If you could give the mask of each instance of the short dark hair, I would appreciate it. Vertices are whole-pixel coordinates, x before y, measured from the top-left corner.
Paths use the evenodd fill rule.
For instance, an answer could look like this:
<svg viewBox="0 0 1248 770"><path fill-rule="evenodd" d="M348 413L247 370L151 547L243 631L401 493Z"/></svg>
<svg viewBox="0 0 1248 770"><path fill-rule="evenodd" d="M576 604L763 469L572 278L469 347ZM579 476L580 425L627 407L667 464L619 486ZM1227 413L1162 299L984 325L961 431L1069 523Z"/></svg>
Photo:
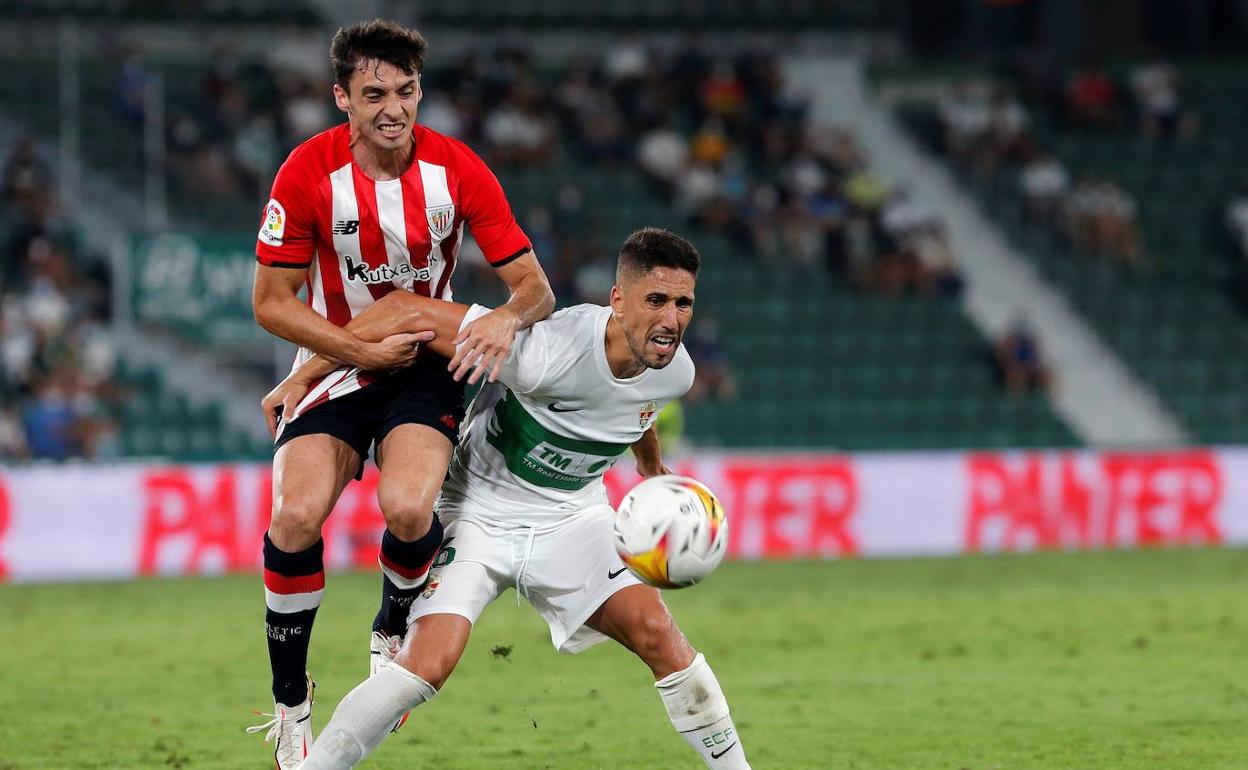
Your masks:
<svg viewBox="0 0 1248 770"><path fill-rule="evenodd" d="M685 270L696 276L700 265L700 257L695 247L683 237L664 229L651 227L635 230L622 245L617 260L616 282L620 283L626 274L643 275L658 266Z"/></svg>
<svg viewBox="0 0 1248 770"><path fill-rule="evenodd" d="M330 57L336 83L346 91L352 74L364 64L372 60L389 63L408 75L418 74L422 71L428 44L418 31L406 28L390 20L377 19L337 29L331 44Z"/></svg>

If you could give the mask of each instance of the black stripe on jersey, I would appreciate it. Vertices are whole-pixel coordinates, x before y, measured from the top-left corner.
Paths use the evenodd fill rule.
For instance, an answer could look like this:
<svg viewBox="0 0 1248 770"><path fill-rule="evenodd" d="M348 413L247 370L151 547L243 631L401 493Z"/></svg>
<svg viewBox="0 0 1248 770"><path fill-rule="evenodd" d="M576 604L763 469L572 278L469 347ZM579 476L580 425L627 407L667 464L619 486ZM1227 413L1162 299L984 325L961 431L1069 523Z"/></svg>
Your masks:
<svg viewBox="0 0 1248 770"><path fill-rule="evenodd" d="M302 269L310 267L312 263L310 261L302 263L280 261L268 259L267 263L257 258L257 262L258 262L267 266L285 268L298 269Z"/></svg>
<svg viewBox="0 0 1248 770"><path fill-rule="evenodd" d="M497 262L491 263L493 268L499 268L519 258L532 251L532 246L525 246L525 247L513 254Z"/></svg>

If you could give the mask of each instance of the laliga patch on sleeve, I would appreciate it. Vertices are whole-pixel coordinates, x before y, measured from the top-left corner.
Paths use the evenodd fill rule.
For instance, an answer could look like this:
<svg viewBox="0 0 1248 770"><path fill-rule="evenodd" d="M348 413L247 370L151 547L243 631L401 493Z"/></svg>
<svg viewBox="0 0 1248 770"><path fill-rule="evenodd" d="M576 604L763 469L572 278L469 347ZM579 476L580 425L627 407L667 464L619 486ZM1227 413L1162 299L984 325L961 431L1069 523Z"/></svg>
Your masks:
<svg viewBox="0 0 1248 770"><path fill-rule="evenodd" d="M286 212L280 203L275 199L271 199L266 206L263 222L258 235L259 240L271 246L280 247L283 243L283 238L286 219Z"/></svg>

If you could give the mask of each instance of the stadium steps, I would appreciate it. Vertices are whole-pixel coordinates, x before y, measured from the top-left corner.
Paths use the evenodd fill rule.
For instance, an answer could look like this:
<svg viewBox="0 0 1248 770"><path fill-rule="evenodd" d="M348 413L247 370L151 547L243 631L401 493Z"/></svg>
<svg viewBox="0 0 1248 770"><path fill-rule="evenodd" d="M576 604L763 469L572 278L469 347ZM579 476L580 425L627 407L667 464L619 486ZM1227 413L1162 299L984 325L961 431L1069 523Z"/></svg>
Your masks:
<svg viewBox="0 0 1248 770"><path fill-rule="evenodd" d="M1129 128L1113 135L1054 130L1042 140L1076 176L1099 176L1115 180L1136 197L1142 239L1150 264L1139 272L1112 267L1094 255L1079 253L1049 231L1023 223L1016 177L1004 171L979 187L967 176L963 180L1014 241L1096 327L1099 333L1164 400L1203 443L1241 443L1248 439L1248 369L1241 360L1248 341L1242 266L1222 222L1225 205L1244 182L1241 160L1248 155L1248 138L1241 132L1246 109L1230 96L1248 89L1248 74L1214 64L1183 69L1187 102L1201 118L1201 132L1195 139L1160 142L1139 137ZM930 141L934 117L929 111L904 112L905 123Z"/></svg>

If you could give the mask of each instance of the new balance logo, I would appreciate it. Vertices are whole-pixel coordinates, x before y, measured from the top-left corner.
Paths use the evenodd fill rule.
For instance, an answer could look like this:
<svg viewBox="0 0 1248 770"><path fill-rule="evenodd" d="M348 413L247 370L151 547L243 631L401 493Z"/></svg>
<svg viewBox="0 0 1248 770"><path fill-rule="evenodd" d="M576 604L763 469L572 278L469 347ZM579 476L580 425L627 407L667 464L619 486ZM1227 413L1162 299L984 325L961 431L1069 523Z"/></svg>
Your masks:
<svg viewBox="0 0 1248 770"><path fill-rule="evenodd" d="M388 264L383 264L371 269L365 261L357 263L351 255L346 255L344 259L346 267L347 279L351 281L359 281L366 284L379 284L390 283L400 279L408 279L422 281L429 281L432 275L427 267L417 269L405 262L393 267Z"/></svg>
<svg viewBox="0 0 1248 770"><path fill-rule="evenodd" d="M353 235L359 230L359 220L341 220L336 221L332 229L334 234L345 235Z"/></svg>

